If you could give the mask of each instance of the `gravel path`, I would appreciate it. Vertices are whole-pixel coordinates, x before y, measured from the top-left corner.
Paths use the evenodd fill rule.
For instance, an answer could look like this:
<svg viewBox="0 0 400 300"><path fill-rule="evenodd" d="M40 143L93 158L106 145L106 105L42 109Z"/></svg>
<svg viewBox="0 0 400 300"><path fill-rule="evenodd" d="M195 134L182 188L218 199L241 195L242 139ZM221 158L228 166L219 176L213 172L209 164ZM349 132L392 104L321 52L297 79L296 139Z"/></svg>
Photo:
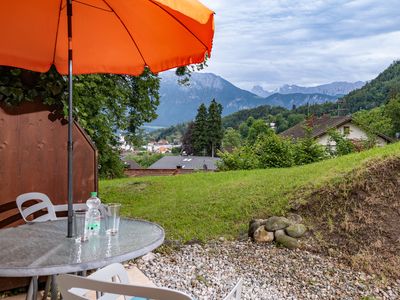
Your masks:
<svg viewBox="0 0 400 300"><path fill-rule="evenodd" d="M150 279L158 285L180 290L189 293L197 299L222 299L241 277L244 281L242 299L390 299L400 299L400 281L383 283L374 277L355 271L333 259L316 255L306 251L278 248L271 244L267 245L256 244L249 242L218 242L205 245L188 245L168 254L155 254L153 258L147 259L139 259L135 263Z"/></svg>

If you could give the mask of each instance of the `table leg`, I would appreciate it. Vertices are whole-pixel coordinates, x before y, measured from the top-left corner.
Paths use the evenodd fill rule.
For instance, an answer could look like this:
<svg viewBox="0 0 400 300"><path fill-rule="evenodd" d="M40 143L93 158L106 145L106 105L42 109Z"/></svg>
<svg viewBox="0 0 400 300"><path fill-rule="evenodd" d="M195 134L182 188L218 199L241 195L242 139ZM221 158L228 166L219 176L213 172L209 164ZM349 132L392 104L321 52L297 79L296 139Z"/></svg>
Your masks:
<svg viewBox="0 0 400 300"><path fill-rule="evenodd" d="M56 275L51 275L51 300L57 300L58 296L58 288L56 280Z"/></svg>
<svg viewBox="0 0 400 300"><path fill-rule="evenodd" d="M38 284L38 278L39 277L35 276L33 278L32 276L30 283L26 296L26 300L37 300Z"/></svg>
<svg viewBox="0 0 400 300"><path fill-rule="evenodd" d="M47 300L48 295L49 295L51 280L51 276L48 276L46 280L45 290L44 291L43 295L42 300Z"/></svg>

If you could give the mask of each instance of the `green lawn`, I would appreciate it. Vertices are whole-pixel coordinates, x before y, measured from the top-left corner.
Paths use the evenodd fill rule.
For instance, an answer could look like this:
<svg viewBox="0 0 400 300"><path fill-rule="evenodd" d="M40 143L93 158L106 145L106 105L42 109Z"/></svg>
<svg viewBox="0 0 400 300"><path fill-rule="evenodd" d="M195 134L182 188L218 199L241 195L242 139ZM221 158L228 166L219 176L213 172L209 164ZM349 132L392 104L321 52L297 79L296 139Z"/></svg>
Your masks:
<svg viewBox="0 0 400 300"><path fill-rule="evenodd" d="M223 236L227 238L236 238L240 232L246 231L249 220L256 217L264 217L270 214L283 214L288 208L288 200L296 197L296 193L301 187L319 186L331 180L339 179L348 172L371 159L381 158L392 155L400 155L400 143L384 147L304 166L282 169L274 169L212 173L197 173L186 175L159 177L128 178L112 180L105 180L100 182L100 190L102 201L123 203L122 215L154 221L163 226L167 234L167 238L178 239L185 241L196 238L202 240L207 240Z"/></svg>

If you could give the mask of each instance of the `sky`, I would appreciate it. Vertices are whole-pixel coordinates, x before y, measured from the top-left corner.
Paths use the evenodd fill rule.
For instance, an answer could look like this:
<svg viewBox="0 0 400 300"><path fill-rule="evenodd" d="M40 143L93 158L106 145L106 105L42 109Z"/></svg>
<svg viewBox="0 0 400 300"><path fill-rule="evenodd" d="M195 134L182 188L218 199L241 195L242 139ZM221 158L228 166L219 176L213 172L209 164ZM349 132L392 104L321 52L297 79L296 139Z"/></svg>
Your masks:
<svg viewBox="0 0 400 300"><path fill-rule="evenodd" d="M295 84L305 86L311 86L338 81L366 81L374 78L395 60L400 58L400 0L357 0L351 1L337 0L199 0L215 12L215 35L212 55L205 71L214 73L245 89L251 89L255 84L269 90L275 89L285 84Z"/></svg>

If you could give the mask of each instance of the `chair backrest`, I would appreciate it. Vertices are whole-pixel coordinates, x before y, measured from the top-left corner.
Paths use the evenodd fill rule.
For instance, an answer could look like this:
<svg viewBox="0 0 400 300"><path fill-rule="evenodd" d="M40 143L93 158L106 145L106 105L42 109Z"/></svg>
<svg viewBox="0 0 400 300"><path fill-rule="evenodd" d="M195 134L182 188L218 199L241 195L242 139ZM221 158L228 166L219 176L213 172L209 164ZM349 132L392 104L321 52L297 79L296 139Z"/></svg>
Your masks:
<svg viewBox="0 0 400 300"><path fill-rule="evenodd" d="M100 269L88 276L88 278L90 278L96 280L104 281L117 282L124 284L130 284L128 274L126 270L122 264L118 263L114 263Z"/></svg>
<svg viewBox="0 0 400 300"><path fill-rule="evenodd" d="M84 296L90 291L94 291L103 295L97 300L113 300L118 298L122 295L129 298L138 297L146 299L163 300L193 300L191 297L181 292L170 289L164 288L153 287L133 285L94 279L87 277L81 277L73 275L67 275L66 274L57 276L58 287L64 300L88 300L89 298ZM84 289L85 294L81 295Z"/></svg>
<svg viewBox="0 0 400 300"><path fill-rule="evenodd" d="M27 193L20 195L16 198L16 203L19 210L25 222L29 223L32 222L43 222L51 220L57 220L56 214L52 203L46 194L33 192L31 193ZM46 213L29 221L28 217L36 212L41 211L45 209L48 211ZM39 202L28 207L23 207L23 204L31 200L35 200Z"/></svg>
<svg viewBox="0 0 400 300"><path fill-rule="evenodd" d="M56 213L64 213L65 216L68 210L68 205L66 204L61 204L59 205L54 205L54 209ZM74 203L73 206L73 210L75 211L79 211L88 210L88 208L86 204L84 203ZM58 221L59 220L65 219L68 217L64 216L57 216Z"/></svg>
<svg viewBox="0 0 400 300"><path fill-rule="evenodd" d="M240 279L233 289L230 292L224 299L225 300L239 300L241 299L242 283L242 279Z"/></svg>
<svg viewBox="0 0 400 300"><path fill-rule="evenodd" d="M118 282L124 284L129 284L129 279L128 274L123 265L118 263L114 263L100 269L88 276L87 278L102 281L114 282ZM85 289L72 288L70 291L72 293L84 297L89 291ZM111 297L113 299L115 297ZM128 299L125 297L126 300Z"/></svg>

